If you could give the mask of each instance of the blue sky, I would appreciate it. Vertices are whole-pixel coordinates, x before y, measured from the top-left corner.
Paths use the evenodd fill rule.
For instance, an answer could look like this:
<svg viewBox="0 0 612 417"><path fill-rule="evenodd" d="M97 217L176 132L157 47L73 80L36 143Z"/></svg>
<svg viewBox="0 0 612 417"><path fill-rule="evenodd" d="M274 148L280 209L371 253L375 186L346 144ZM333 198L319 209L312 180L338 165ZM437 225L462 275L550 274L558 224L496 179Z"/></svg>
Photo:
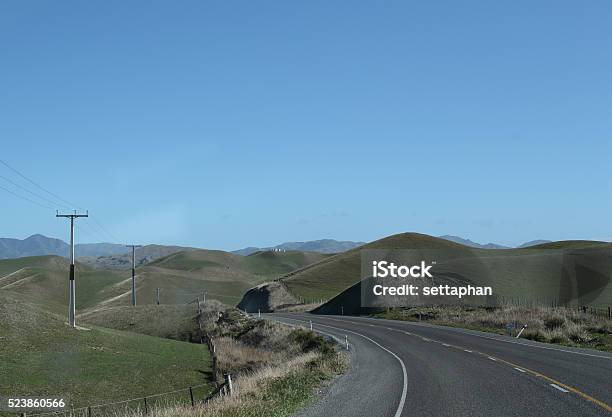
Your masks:
<svg viewBox="0 0 612 417"><path fill-rule="evenodd" d="M178 244L223 249L270 245L284 241L329 238L367 241L403 231L459 235L483 242L517 244L530 239L612 238L612 192L609 179L612 144L612 32L609 21L612 5L605 1L427 2L281 1L81 2L13 1L0 4L0 141L0 158L64 199L88 209L105 230L121 242ZM67 224L48 211L0 190L0 236L23 238L36 232L67 239ZM83 222L79 241L110 240L91 219ZM22 180L2 165L0 176ZM0 185L25 195L0 177Z"/></svg>

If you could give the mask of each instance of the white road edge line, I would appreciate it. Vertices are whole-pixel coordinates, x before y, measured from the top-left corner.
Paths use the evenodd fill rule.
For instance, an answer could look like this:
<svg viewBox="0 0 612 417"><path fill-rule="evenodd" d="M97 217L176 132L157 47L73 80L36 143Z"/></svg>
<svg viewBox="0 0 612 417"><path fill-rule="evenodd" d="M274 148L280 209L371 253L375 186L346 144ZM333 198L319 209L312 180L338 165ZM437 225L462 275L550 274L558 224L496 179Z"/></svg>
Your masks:
<svg viewBox="0 0 612 417"><path fill-rule="evenodd" d="M493 361L497 361L498 360L492 357L488 356L488 360L489 359Z"/></svg>
<svg viewBox="0 0 612 417"><path fill-rule="evenodd" d="M393 324L420 326L420 327L438 329L458 333L465 335L487 339L499 342L515 344L527 347L539 349L551 350L578 355L594 357L605 359L612 360L612 357L588 353L562 349L552 347L528 344L513 340L507 340L488 336L474 333L467 332L462 329L451 328L443 326L434 326L421 323L406 321L398 321ZM358 324L362 324L372 320L379 320L383 325L382 319L373 319L365 317L361 317L362 322ZM341 320L329 318L330 320L341 321Z"/></svg>
<svg viewBox="0 0 612 417"><path fill-rule="evenodd" d="M398 360L402 368L403 376L403 386L402 393L399 404L394 417L400 417L402 413L406 398L407 392L407 371L404 363L400 357L393 352L372 339L364 335L357 332L332 326L317 323L317 326L321 326L326 327L345 332L348 332L360 336L376 345L380 348L392 355L394 358ZM302 322L306 322L304 320L300 320L296 319L283 317L281 315L281 318Z"/></svg>
<svg viewBox="0 0 612 417"><path fill-rule="evenodd" d="M472 353L472 351L470 350L464 349L465 352Z"/></svg>
<svg viewBox="0 0 612 417"><path fill-rule="evenodd" d="M526 371L520 368L516 367L514 367L514 369L522 373L525 373Z"/></svg>
<svg viewBox="0 0 612 417"><path fill-rule="evenodd" d="M551 384L553 383L549 384L556 389L562 392L566 393L570 392L569 391L555 384Z"/></svg>

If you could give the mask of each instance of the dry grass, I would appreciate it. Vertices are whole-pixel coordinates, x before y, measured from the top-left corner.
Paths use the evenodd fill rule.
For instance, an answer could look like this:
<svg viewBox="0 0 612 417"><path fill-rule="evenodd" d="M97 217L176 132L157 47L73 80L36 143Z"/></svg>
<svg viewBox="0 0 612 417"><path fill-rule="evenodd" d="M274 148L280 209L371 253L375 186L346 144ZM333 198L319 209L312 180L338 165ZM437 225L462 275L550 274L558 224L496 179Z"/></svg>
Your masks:
<svg viewBox="0 0 612 417"><path fill-rule="evenodd" d="M452 306L423 307L389 311L382 316L389 318L408 320L419 320L419 312L422 319L433 323L488 331L502 334L507 333L506 325L512 322L518 329L526 323L527 327L521 336L530 339L545 342L607 350L612 350L612 320L573 309L561 307L531 307L511 305L507 305L497 308L484 308Z"/></svg>
<svg viewBox="0 0 612 417"><path fill-rule="evenodd" d="M256 371L244 375L234 383L234 394L230 396L219 397L207 404L200 404L195 407L187 406L168 405L155 408L145 415L144 410L137 409L124 413L113 415L117 417L142 417L146 416L155 417L175 417L179 416L190 417L237 417L253 415L250 410L264 406L266 402L262 395L263 388L272 381L281 379L292 373L298 373L304 369L308 363L314 363L321 355L317 353L312 352L295 357L280 365L265 366Z"/></svg>
<svg viewBox="0 0 612 417"><path fill-rule="evenodd" d="M202 316L205 321L203 325L210 333L216 335L215 340L219 368L224 372L232 372L234 392L232 396L217 397L206 404L198 404L194 407L168 404L150 409L147 417L278 417L291 415L314 397L313 389L345 368L347 357L330 348L331 344L313 333L302 330L294 330L288 327L265 321L252 321L230 309L222 312L205 311ZM116 417L145 417L144 409L137 409L113 414Z"/></svg>
<svg viewBox="0 0 612 417"><path fill-rule="evenodd" d="M248 345L238 340L228 337L222 337L215 340L217 351L219 369L224 373L230 373L235 374L244 371L251 370L263 365L277 365L288 359L288 354L283 352L278 352Z"/></svg>

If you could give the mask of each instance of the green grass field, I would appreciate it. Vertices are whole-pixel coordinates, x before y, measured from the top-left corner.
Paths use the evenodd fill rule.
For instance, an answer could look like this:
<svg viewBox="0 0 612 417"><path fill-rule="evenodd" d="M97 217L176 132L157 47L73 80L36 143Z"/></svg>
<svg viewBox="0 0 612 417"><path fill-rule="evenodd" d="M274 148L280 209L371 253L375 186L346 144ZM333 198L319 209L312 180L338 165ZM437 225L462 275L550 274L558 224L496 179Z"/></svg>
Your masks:
<svg viewBox="0 0 612 417"><path fill-rule="evenodd" d="M206 345L187 342L200 337L195 304L185 304L206 290L209 305L215 299L232 306L237 304L244 292L252 286L322 259L328 255L294 252L262 252L246 257L219 251L192 251L172 254L137 270L137 307L130 306L131 271L97 269L81 264L76 264L77 325L83 329L70 329L66 323L69 262L55 255L4 260L0 260L0 391L3 395L61 397L69 401L70 408L125 400L210 383L211 361ZM156 305L156 288L160 289L160 305Z"/></svg>
<svg viewBox="0 0 612 417"><path fill-rule="evenodd" d="M64 397L75 407L122 400L169 391L209 382L211 368L210 357L205 345L189 343L129 332L87 325L90 330L77 330L69 328L62 317L42 310L38 306L24 302L19 295L0 290L0 361L2 369L0 373L0 391L5 396L43 396Z"/></svg>

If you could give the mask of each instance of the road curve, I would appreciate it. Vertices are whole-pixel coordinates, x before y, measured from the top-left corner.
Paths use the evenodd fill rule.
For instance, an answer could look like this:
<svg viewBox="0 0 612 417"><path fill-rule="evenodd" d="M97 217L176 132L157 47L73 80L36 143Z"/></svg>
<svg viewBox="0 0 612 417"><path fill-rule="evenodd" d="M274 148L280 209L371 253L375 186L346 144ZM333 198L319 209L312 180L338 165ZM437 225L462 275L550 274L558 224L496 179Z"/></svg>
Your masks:
<svg viewBox="0 0 612 417"><path fill-rule="evenodd" d="M265 315L267 319L308 327L311 320L315 330L342 340L348 335L352 365L348 372L332 385L320 401L304 411L301 417L410 416L426 417L493 416L551 416L612 416L612 354L584 349L568 348L473 331L418 323L346 316L327 316L307 314L277 313Z"/></svg>

